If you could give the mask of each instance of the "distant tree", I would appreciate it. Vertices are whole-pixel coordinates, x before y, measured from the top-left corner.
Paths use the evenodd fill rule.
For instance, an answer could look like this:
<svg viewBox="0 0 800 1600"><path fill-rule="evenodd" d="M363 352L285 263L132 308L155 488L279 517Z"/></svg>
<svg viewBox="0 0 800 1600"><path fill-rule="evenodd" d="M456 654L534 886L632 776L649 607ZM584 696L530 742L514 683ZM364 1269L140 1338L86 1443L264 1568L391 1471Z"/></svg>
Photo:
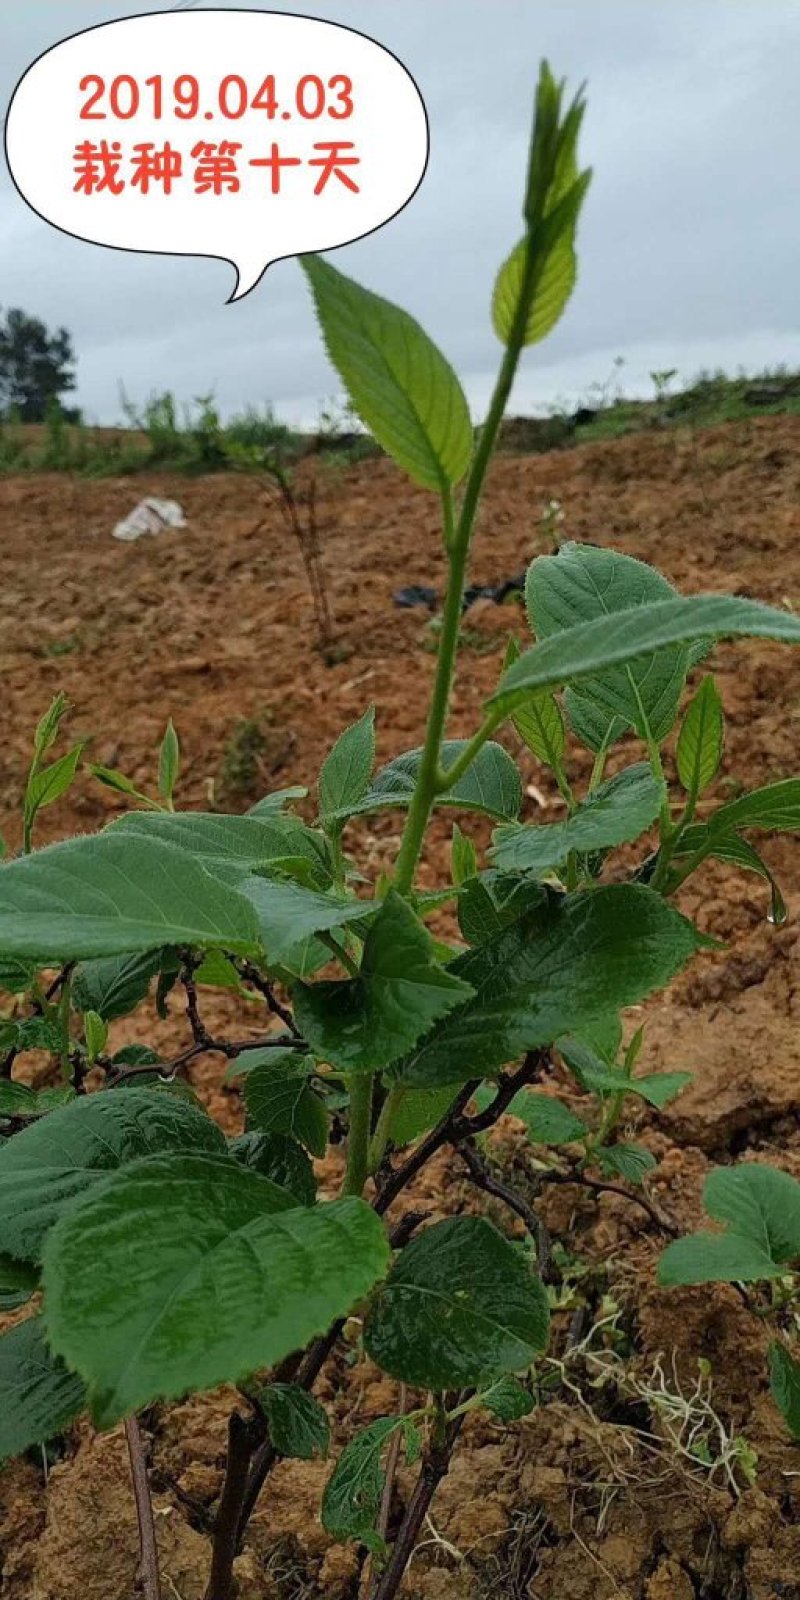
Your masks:
<svg viewBox="0 0 800 1600"><path fill-rule="evenodd" d="M10 308L0 320L0 415L13 411L25 422L43 421L54 400L75 387L74 363L75 359L71 338L66 329L60 328L51 334L42 321L18 308Z"/></svg>

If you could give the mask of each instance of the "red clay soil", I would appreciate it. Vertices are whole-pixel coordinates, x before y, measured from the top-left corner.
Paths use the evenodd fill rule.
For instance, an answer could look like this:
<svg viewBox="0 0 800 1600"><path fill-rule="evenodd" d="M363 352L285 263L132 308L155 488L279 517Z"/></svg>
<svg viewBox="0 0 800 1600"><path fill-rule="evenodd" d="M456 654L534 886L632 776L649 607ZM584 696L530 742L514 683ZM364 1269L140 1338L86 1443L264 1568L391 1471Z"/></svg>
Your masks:
<svg viewBox="0 0 800 1600"><path fill-rule="evenodd" d="M425 612L397 610L391 596L401 585L442 583L436 502L381 459L350 469L315 468L326 527L325 572L338 635L334 665L319 655L301 561L254 477L123 479L96 483L53 476L0 478L3 537L0 553L0 824L14 847L32 727L53 693L63 688L74 703L70 729L91 741L91 758L123 768L140 786L152 785L157 744L171 713L185 751L180 804L243 810L266 789L313 781L332 739L373 700L381 759L420 743L435 638ZM751 1600L800 1600L800 1459L766 1393L764 1326L731 1289L664 1291L654 1287L654 1264L663 1241L640 1210L623 1199L563 1189L548 1203L547 1220L602 1287L608 1330L560 1376L553 1400L507 1431L486 1417L470 1421L402 1592L426 1600ZM704 432L658 432L547 456L503 457L495 466L482 511L473 577L490 582L516 573L542 548L541 511L553 496L563 503L567 536L610 545L653 562L682 589L743 593L800 608L800 418L769 419ZM797 921L800 887L794 838L785 835L763 843L791 909L786 926L769 926L764 884L712 866L685 888L681 906L726 946L706 955L647 1009L646 1066L691 1069L696 1079L669 1109L642 1114L635 1131L660 1161L649 1187L659 1205L683 1226L700 1221L699 1192L709 1163L737 1158L773 1161L800 1177ZM5 1600L135 1600L136 1532L123 1439L77 1426L45 1479L37 1454L0 1472L0 1592ZM156 1500L165 1600L202 1600L209 1525L220 1486L229 1394L153 1409L143 1420ZM284 1463L275 1473L238 1564L240 1600L356 1600L354 1553L330 1544L316 1517L328 1463ZM713 660L728 716L728 748L713 799L797 772L800 663L779 645L720 645ZM451 733L471 733L499 672L507 631L525 632L520 609L480 603L468 617ZM367 1364L336 1358L316 1390L331 1412L337 1448L356 1426L393 1408L396 1387ZM42 819L40 841L102 826L118 801L86 777ZM179 498L189 527L128 546L112 540L109 530L142 494ZM444 1157L424 1174L412 1199L449 1213L478 1203ZM220 1087L223 1066L211 1056L197 1063L192 1081L227 1128L241 1124L237 1091ZM392 860L400 825L392 813L352 834L370 873ZM548 775L523 753L528 815L560 815ZM183 1042L182 1020L136 1016L116 1037ZM525 1152L513 1121L496 1135L495 1152L524 1186ZM431 883L445 875L451 819L434 825L425 869ZM690 1432L701 1421L711 1463L692 1453ZM482 846L489 830L469 817L462 823ZM410 1480L404 1468L395 1487L398 1513ZM211 1020L226 1019L225 1002L210 1001ZM573 770L579 783L589 762L577 752Z"/></svg>

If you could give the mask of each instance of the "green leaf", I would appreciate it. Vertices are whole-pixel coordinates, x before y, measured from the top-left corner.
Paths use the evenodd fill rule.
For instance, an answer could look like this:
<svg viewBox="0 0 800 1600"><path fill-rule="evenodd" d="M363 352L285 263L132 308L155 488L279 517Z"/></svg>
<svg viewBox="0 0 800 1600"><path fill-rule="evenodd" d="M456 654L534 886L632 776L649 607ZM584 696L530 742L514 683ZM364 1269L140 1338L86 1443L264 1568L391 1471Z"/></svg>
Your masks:
<svg viewBox="0 0 800 1600"><path fill-rule="evenodd" d="M301 974L306 971L313 935L348 925L356 925L375 914L375 903L320 892L297 884L254 876L242 881L240 888L256 909L261 931L261 938L270 966L284 966L289 972ZM322 958L323 964L331 959L331 951L323 948Z"/></svg>
<svg viewBox="0 0 800 1600"><path fill-rule="evenodd" d="M490 869L465 884L459 897L458 910L459 927L465 939L472 945L482 944L506 927L515 922L529 909L546 904L546 891L535 880Z"/></svg>
<svg viewBox="0 0 800 1600"><path fill-rule="evenodd" d="M581 1026L579 1036L601 1059L613 1065L615 1063L621 1047L623 1034L622 1021L618 1011L607 1011Z"/></svg>
<svg viewBox="0 0 800 1600"><path fill-rule="evenodd" d="M482 1405L502 1421L508 1423L518 1420L528 1415L533 1411L535 1403L533 1396L517 1379L510 1375L506 1375L498 1380L493 1386L482 1394L481 1399Z"/></svg>
<svg viewBox="0 0 800 1600"><path fill-rule="evenodd" d="M552 694L546 692L533 696L518 708L513 718L514 726L527 747L537 759L555 769L559 766L565 748L566 738L563 720L558 703Z"/></svg>
<svg viewBox="0 0 800 1600"><path fill-rule="evenodd" d="M539 263L522 345L527 346L540 342L549 334L559 321L574 289L577 278L577 263L573 230L566 230L555 238ZM524 284L529 241L526 234L517 244L501 267L495 282L492 300L492 322L495 333L504 345L508 345Z"/></svg>
<svg viewBox="0 0 800 1600"><path fill-rule="evenodd" d="M433 1023L462 1002L471 992L468 986L435 959L431 936L412 910L394 891L390 891L367 933L358 977L344 981L328 981L298 986L294 994L296 1017L302 1033L317 1053L344 1071L377 1071L405 1053Z"/></svg>
<svg viewBox="0 0 800 1600"><path fill-rule="evenodd" d="M512 719L517 733L536 759L558 772L561 768L566 746L566 734L560 707L554 695L547 691L541 694L533 695L518 707ZM504 662L504 671L518 660L521 652L517 639L512 634L508 641Z"/></svg>
<svg viewBox="0 0 800 1600"><path fill-rule="evenodd" d="M38 1259L44 1237L60 1215L85 1190L93 1186L110 1171L137 1158L161 1151L224 1150L224 1137L208 1116L183 1101L145 1088L80 1097L0 1144L0 1250L16 1257Z"/></svg>
<svg viewBox="0 0 800 1600"><path fill-rule="evenodd" d="M550 894L516 923L456 960L448 971L471 985L476 995L449 1018L439 1023L402 1068L402 1080L421 1086L486 1075L533 1047L550 1043L567 1033L578 1032L605 1012L637 1003L668 982L698 947L699 936L691 924L652 891L640 885L617 884L569 896Z"/></svg>
<svg viewBox="0 0 800 1600"><path fill-rule="evenodd" d="M232 962L219 950L212 949L206 953L199 967L195 971L194 976L196 985L239 991L241 987L241 979Z"/></svg>
<svg viewBox="0 0 800 1600"><path fill-rule="evenodd" d="M561 767L566 745L566 735L560 708L555 698L549 691L534 695L519 705L513 716L513 724L522 741L537 759L557 771ZM521 654L515 639L514 648L507 653L506 666L510 665Z"/></svg>
<svg viewBox="0 0 800 1600"><path fill-rule="evenodd" d="M318 784L320 817L324 823L346 819L368 790L375 759L375 718L374 707L370 707L358 721L346 729L336 742L326 759L321 770Z"/></svg>
<svg viewBox="0 0 800 1600"><path fill-rule="evenodd" d="M503 747L489 740L481 749L464 774L450 790L437 796L436 804L487 814L499 821L515 820L522 804L521 780L515 764ZM414 794L422 753L419 748L400 755L377 773L370 788L352 814L365 814L379 809L408 806ZM467 744L466 740L443 741L441 752L442 765L445 772L453 765Z"/></svg>
<svg viewBox="0 0 800 1600"><path fill-rule="evenodd" d="M541 1091L523 1090L515 1096L508 1106L508 1113L523 1121L533 1144L557 1145L566 1144L583 1139L589 1132L587 1125L559 1100Z"/></svg>
<svg viewBox="0 0 800 1600"><path fill-rule="evenodd" d="M74 779L85 744L80 742L61 758L44 768L37 770L30 779L26 788L25 801L26 816L32 817L40 810L54 802L69 789Z"/></svg>
<svg viewBox="0 0 800 1600"><path fill-rule="evenodd" d="M85 1407L86 1395L83 1381L48 1351L41 1316L34 1316L0 1335L0 1461L19 1455L32 1446L43 1442L63 1432Z"/></svg>
<svg viewBox="0 0 800 1600"><path fill-rule="evenodd" d="M773 1398L795 1439L800 1439L800 1364L781 1341L774 1339L769 1350L770 1386Z"/></svg>
<svg viewBox="0 0 800 1600"><path fill-rule="evenodd" d="M654 568L619 552L590 545L565 543L555 556L540 557L531 564L526 583L526 600L530 624L538 640L545 641L580 624L636 609L646 604L677 598L675 589ZM603 742L608 741L613 717L634 726L643 737L651 736L660 741L672 727L689 664L687 650L681 646L666 651L652 661L627 665L581 683L581 699L593 706L602 719Z"/></svg>
<svg viewBox="0 0 800 1600"><path fill-rule="evenodd" d="M618 1176L629 1183L639 1186L648 1172L654 1169L657 1163L651 1152L644 1147L631 1143L620 1143L609 1146L596 1145L593 1155L605 1176L612 1177Z"/></svg>
<svg viewBox="0 0 800 1600"><path fill-rule="evenodd" d="M259 1133L289 1135L320 1158L326 1152L328 1119L324 1104L308 1083L314 1064L294 1051L290 1059L274 1060L275 1054L284 1057L284 1052L273 1052L246 1077L244 1089L245 1102L249 1121Z"/></svg>
<svg viewBox="0 0 800 1600"><path fill-rule="evenodd" d="M603 1059L583 1040L566 1038L557 1040L558 1050L583 1089L602 1098L620 1094L635 1094L660 1110L676 1097L692 1078L692 1073L680 1071L651 1074L635 1078Z"/></svg>
<svg viewBox="0 0 800 1600"><path fill-rule="evenodd" d="M510 825L495 830L491 855L498 867L504 870L531 872L541 876L563 865L572 850L583 854L605 849L638 838L658 816L665 797L665 788L653 775L648 763L638 763L625 769L601 785L566 820L544 825Z"/></svg>
<svg viewBox="0 0 800 1600"><path fill-rule="evenodd" d="M120 771L100 764L88 763L88 769L90 774L105 786L117 792L138 800L146 806L155 808L157 803L151 800L148 796L139 791L130 779Z"/></svg>
<svg viewBox="0 0 800 1600"><path fill-rule="evenodd" d="M0 956L0 990L13 994L23 993L31 987L37 971L35 964Z"/></svg>
<svg viewBox="0 0 800 1600"><path fill-rule="evenodd" d="M48 1337L52 1348L82 1375L89 1386L92 1413L98 1427L107 1427L149 1403L239 1380L261 1367L271 1367L352 1310L386 1270L389 1249L381 1222L366 1203L353 1198L313 1207L295 1207L291 1195L225 1156L175 1155L136 1161L75 1203L48 1236L43 1276Z"/></svg>
<svg viewBox="0 0 800 1600"><path fill-rule="evenodd" d="M759 1163L744 1163L738 1166L711 1170L704 1185L703 1200L706 1211L715 1220L726 1223L729 1231L723 1234L698 1233L672 1243L658 1262L660 1283L697 1283L713 1281L756 1281L785 1275L789 1263L800 1257L800 1183L786 1173Z"/></svg>
<svg viewBox="0 0 800 1600"><path fill-rule="evenodd" d="M275 872L287 858L296 858L307 863L319 886L326 887L330 882L326 842L323 835L307 827L295 816L279 812L264 816L233 816L204 813L131 812L115 822L110 830L113 835L136 834L150 841L157 840L188 854L212 873L234 883L254 873L265 871Z"/></svg>
<svg viewBox="0 0 800 1600"><path fill-rule="evenodd" d="M547 61L542 59L536 88L533 137L530 151L523 214L529 228L534 229L553 207L574 178L576 167L576 147L583 114L583 97L579 92L562 121L563 82L557 82Z"/></svg>
<svg viewBox="0 0 800 1600"><path fill-rule="evenodd" d="M274 1035L276 1041L274 1045L252 1048L241 1052L231 1060L223 1076L223 1083L228 1083L251 1073L263 1063L271 1063L273 1067L284 1069L289 1072L294 1072L293 1058L297 1055L288 1032ZM283 1040L290 1041L284 1044Z"/></svg>
<svg viewBox="0 0 800 1600"><path fill-rule="evenodd" d="M64 1085L36 1092L22 1083L2 1079L0 1083L0 1118L28 1119L42 1116L75 1099L75 1092L71 1085Z"/></svg>
<svg viewBox="0 0 800 1600"><path fill-rule="evenodd" d="M722 1234L701 1231L671 1243L660 1258L658 1265L658 1282L668 1286L703 1284L710 1282L745 1282L765 1280L783 1276L785 1269L773 1261L768 1253L751 1240L730 1232Z"/></svg>
<svg viewBox="0 0 800 1600"><path fill-rule="evenodd" d="M54 1054L61 1049L63 1042L63 1034L56 1018L52 1016L35 1015L4 1020L0 1024L0 1050L4 1051L13 1049L17 1053L29 1050L43 1050Z"/></svg>
<svg viewBox="0 0 800 1600"><path fill-rule="evenodd" d="M262 817L267 818L277 813L283 812L286 806L293 801L306 798L309 792L306 786L294 786L286 787L266 795L248 809L247 815L258 818Z"/></svg>
<svg viewBox="0 0 800 1600"><path fill-rule="evenodd" d="M259 1400L267 1416L271 1443L283 1458L306 1460L328 1456L330 1427L326 1413L319 1402L297 1385L274 1382L259 1392Z"/></svg>
<svg viewBox="0 0 800 1600"><path fill-rule="evenodd" d="M786 1172L756 1162L730 1167L712 1169L704 1183L703 1202L709 1215L732 1226L738 1234L752 1239L768 1251L775 1261L782 1263L800 1257L800 1183Z"/></svg>
<svg viewBox="0 0 800 1600"><path fill-rule="evenodd" d="M457 887L461 887L466 881L477 873L478 868L476 847L472 839L463 833L458 824L454 824L453 829L451 847L451 876L453 884Z"/></svg>
<svg viewBox="0 0 800 1600"><path fill-rule="evenodd" d="M793 778L780 781L742 795L718 809L709 817L707 825L709 836L715 839L739 829L752 828L767 829L771 831L800 831L800 779Z"/></svg>
<svg viewBox="0 0 800 1600"><path fill-rule="evenodd" d="M346 277L318 255L309 254L300 260L313 294L327 352L344 383L356 411L382 447L422 486L440 492L461 481L472 455L473 433L467 402L454 371L416 321L405 312Z"/></svg>
<svg viewBox="0 0 800 1600"><path fill-rule="evenodd" d="M391 1436L399 1430L403 1430L408 1455L408 1443L413 1425L402 1417L384 1417L377 1419L351 1439L345 1447L326 1486L321 1509L321 1520L327 1531L338 1541L358 1540L374 1552L381 1550L383 1543L373 1528L380 1508L384 1485L382 1458Z"/></svg>
<svg viewBox="0 0 800 1600"><path fill-rule="evenodd" d="M159 755L158 786L161 797L167 802L171 801L180 771L180 747L178 737L171 718L170 717L161 745Z"/></svg>
<svg viewBox="0 0 800 1600"><path fill-rule="evenodd" d="M567 688L563 697L570 724L578 740L595 754L606 751L629 731L630 723L623 718L603 709L574 690Z"/></svg>
<svg viewBox="0 0 800 1600"><path fill-rule="evenodd" d="M93 1063L99 1054L104 1050L108 1035L108 1024L94 1011L90 1010L84 1014L84 1029L88 1060Z"/></svg>
<svg viewBox="0 0 800 1600"><path fill-rule="evenodd" d="M152 950L132 955L121 955L81 963L73 975L73 998L75 1006L82 1011L92 1010L106 1021L129 1014L148 994L152 979L160 970L163 959L162 950Z"/></svg>
<svg viewBox="0 0 800 1600"><path fill-rule="evenodd" d="M671 646L710 636L751 636L800 643L800 619L756 602L725 595L703 595L641 604L636 608L601 616L554 633L523 654L507 672L489 704L510 713L534 690L579 683L616 714L627 715L634 687L640 691L654 737L667 731L685 674L682 661L671 650L664 660L653 665L653 656ZM631 719L640 730L644 721L639 711ZM617 674L617 667L631 669Z"/></svg>
<svg viewBox="0 0 800 1600"><path fill-rule="evenodd" d="M437 1124L444 1115L461 1088L461 1084L457 1083L433 1089L421 1089L405 1088L399 1096L389 1123L388 1140L399 1148L413 1142L423 1133Z"/></svg>
<svg viewBox="0 0 800 1600"><path fill-rule="evenodd" d="M317 1184L311 1160L300 1144L288 1136L249 1131L231 1140L228 1147L230 1154L244 1165L258 1172L289 1192L300 1205L314 1205L317 1195Z"/></svg>
<svg viewBox="0 0 800 1600"><path fill-rule="evenodd" d="M35 1116L37 1112L37 1096L34 1090L26 1085L17 1082L2 1080L0 1084L0 1118L14 1118Z"/></svg>
<svg viewBox="0 0 800 1600"><path fill-rule="evenodd" d="M52 701L49 707L40 720L37 726L34 737L34 748L36 756L41 759L52 746L56 739L62 719L71 708L70 703L63 692L59 692Z"/></svg>
<svg viewBox="0 0 800 1600"><path fill-rule="evenodd" d="M706 858L714 858L731 863L758 875L769 884L771 895L770 921L781 926L788 918L788 909L779 885L767 864L750 842L735 834L714 839L706 834L708 848L705 852ZM687 849L690 834L695 834L691 828L683 838L677 855L691 854L691 848Z"/></svg>
<svg viewBox="0 0 800 1600"><path fill-rule="evenodd" d="M679 779L686 792L696 798L706 789L716 774L722 758L724 737L724 719L720 697L713 676L704 679L686 711L677 740L676 760Z"/></svg>
<svg viewBox="0 0 800 1600"><path fill-rule="evenodd" d="M118 829L53 845L0 867L0 945L6 953L58 964L67 959L85 959L151 949L168 944L221 945L236 952L257 949L258 931L255 913L245 898L207 873L201 865L157 840L126 836Z"/></svg>
<svg viewBox="0 0 800 1600"><path fill-rule="evenodd" d="M434 1224L414 1239L400 1254L388 1277L375 1296L365 1326L364 1338L366 1353L386 1372L403 1382L435 1391L482 1384L503 1373L526 1368L548 1343L549 1316L546 1292L520 1252L485 1219L461 1217Z"/></svg>

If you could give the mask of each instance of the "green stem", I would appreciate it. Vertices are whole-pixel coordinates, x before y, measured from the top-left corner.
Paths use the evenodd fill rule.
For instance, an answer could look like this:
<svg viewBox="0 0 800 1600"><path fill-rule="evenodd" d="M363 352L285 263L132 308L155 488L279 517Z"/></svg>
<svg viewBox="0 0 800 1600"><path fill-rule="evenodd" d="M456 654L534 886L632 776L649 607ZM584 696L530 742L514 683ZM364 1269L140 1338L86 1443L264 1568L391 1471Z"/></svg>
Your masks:
<svg viewBox="0 0 800 1600"><path fill-rule="evenodd" d="M449 574L435 678L421 762L396 864L395 887L400 894L409 895L430 815L441 778L439 763L456 661L461 612L471 539L484 482L525 341L528 319L540 264L533 234L529 234L517 307L486 418L473 457L457 521L453 528L452 496L449 490L443 495L445 540L449 561ZM470 760L488 737L489 717L470 744ZM448 785L456 781L452 770L444 776ZM460 775L465 750L456 765Z"/></svg>
<svg viewBox="0 0 800 1600"><path fill-rule="evenodd" d="M388 1143L390 1128L398 1107L407 1092L407 1086L397 1083L391 1086L382 1105L370 1143L368 1155L368 1169L370 1174L374 1174L378 1169L383 1158Z"/></svg>
<svg viewBox="0 0 800 1600"><path fill-rule="evenodd" d="M373 1079L371 1074L352 1075L349 1082L350 1095L346 1169L340 1196L362 1196L368 1174L368 1156L371 1126Z"/></svg>
<svg viewBox="0 0 800 1600"><path fill-rule="evenodd" d="M436 793L441 794L449 792L461 778L492 734L505 719L507 713L494 711L488 714L480 728L467 743L455 761L444 771L438 771Z"/></svg>
<svg viewBox="0 0 800 1600"><path fill-rule="evenodd" d="M553 763L552 768L558 789L565 802L570 816L576 810L577 803L563 767L560 763Z"/></svg>
<svg viewBox="0 0 800 1600"><path fill-rule="evenodd" d="M452 495L448 492L443 498L445 537L448 550L449 573L434 683L422 756L414 792L409 809L396 865L395 887L400 894L408 895L412 887L415 870L436 793L440 752L447 716L456 656L468 552L468 538L461 536L461 527L448 537L448 532L452 527Z"/></svg>
<svg viewBox="0 0 800 1600"><path fill-rule="evenodd" d="M694 853L687 858L686 865L682 868L674 869L668 890L670 894L674 893L683 883L702 863L706 859L708 852L708 847L707 843L698 848ZM665 874L660 872L661 862L658 867L652 881L652 886L663 887L662 880ZM670 855L674 854L674 847L679 842L676 836Z"/></svg>
<svg viewBox="0 0 800 1600"><path fill-rule="evenodd" d="M605 766L608 755L608 746L604 744L596 754L590 779L587 793L592 794L602 781L605 769Z"/></svg>

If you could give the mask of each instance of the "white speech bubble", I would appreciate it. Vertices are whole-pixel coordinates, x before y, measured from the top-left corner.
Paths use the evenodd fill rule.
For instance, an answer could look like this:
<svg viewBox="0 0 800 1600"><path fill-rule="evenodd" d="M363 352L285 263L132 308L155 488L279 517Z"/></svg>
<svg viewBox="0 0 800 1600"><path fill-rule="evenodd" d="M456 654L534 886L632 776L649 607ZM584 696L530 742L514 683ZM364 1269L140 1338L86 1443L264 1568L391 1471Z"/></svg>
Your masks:
<svg viewBox="0 0 800 1600"><path fill-rule="evenodd" d="M231 301L249 293L271 263L286 256L334 248L379 228L402 209L419 186L428 160L428 126L424 103L411 75L392 53L367 36L335 23L281 12L213 9L145 14L91 28L62 41L39 57L20 80L9 106L5 130L7 163L21 196L43 219L74 237L120 249L229 259L238 273Z"/></svg>

